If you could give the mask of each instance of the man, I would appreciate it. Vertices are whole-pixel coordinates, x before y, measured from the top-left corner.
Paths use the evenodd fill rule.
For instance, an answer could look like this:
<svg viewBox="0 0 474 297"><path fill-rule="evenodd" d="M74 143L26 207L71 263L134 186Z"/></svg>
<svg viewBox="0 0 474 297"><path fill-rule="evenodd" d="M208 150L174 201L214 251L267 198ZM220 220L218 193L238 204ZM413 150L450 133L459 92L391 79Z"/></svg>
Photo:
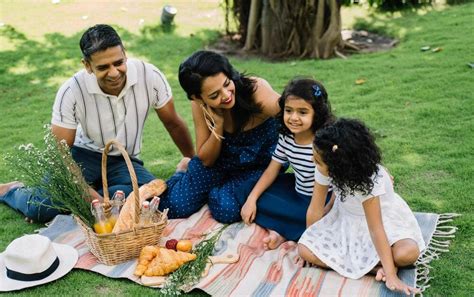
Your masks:
<svg viewBox="0 0 474 297"><path fill-rule="evenodd" d="M131 158L140 186L156 178L143 167L143 162L139 159L144 125L149 109L153 108L184 157L180 164L185 166L187 160L194 155L191 137L185 123L175 111L171 89L163 74L153 65L137 60L127 58L121 39L115 30L107 25L95 25L87 30L80 39L80 46L83 56L82 62L85 68L76 74L60 87L53 107L52 122L52 132L58 140L65 140L70 147L74 160L81 165L85 179L98 193L91 189L92 194L97 197L102 194L101 169L101 155L106 143L112 139L118 140L126 149ZM43 222L52 219L59 211L37 204L50 204L49 199L42 197L36 197L20 183L15 182L0 185L0 200L24 214L29 221L33 220ZM132 190L129 173L124 160L119 151L115 148L109 153L107 171L109 191L111 195L117 190L122 190L128 195Z"/></svg>

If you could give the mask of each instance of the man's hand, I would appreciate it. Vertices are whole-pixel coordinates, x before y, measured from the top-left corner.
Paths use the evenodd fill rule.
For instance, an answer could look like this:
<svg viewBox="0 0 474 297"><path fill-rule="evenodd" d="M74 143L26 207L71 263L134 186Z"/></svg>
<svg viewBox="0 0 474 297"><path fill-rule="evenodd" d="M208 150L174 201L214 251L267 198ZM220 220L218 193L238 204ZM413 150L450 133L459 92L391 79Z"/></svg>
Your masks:
<svg viewBox="0 0 474 297"><path fill-rule="evenodd" d="M176 168L176 172L186 172L188 168L188 163L190 162L191 158L185 157L183 157L177 165Z"/></svg>

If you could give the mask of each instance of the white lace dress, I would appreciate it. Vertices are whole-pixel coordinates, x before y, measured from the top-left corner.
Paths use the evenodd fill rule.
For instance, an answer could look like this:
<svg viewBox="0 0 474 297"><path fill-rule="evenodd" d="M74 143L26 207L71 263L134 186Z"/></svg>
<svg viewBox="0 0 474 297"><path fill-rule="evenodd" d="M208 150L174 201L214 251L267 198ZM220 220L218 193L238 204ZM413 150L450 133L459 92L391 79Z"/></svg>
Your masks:
<svg viewBox="0 0 474 297"><path fill-rule="evenodd" d="M373 177L374 187L369 195L356 194L352 196L346 196L345 201L341 202L339 189L334 189L336 197L333 207L329 213L306 230L299 241L309 249L323 262L338 273L348 278L357 279L368 273L377 265L380 260L370 236L362 204L365 200L379 195L384 228L390 245L402 239L410 238L417 242L420 251L425 250L425 245L420 228L412 212L404 200L394 192L390 176L380 164L378 174ZM324 176L316 169L315 178L320 184L324 184Z"/></svg>

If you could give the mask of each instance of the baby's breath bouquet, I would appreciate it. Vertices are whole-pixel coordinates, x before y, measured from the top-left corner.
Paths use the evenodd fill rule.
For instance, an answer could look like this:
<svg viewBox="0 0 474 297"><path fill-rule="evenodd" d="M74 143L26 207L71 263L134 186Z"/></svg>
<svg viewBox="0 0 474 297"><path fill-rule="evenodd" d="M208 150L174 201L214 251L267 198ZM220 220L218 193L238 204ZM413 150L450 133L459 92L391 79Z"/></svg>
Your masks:
<svg viewBox="0 0 474 297"><path fill-rule="evenodd" d="M161 290L160 293L165 296L178 296L182 294L184 290L188 290L194 285L199 282L208 262L209 257L213 254L216 245L222 233L230 225L226 224L215 231L213 235L197 244L193 251L197 256L195 260L186 263L170 275L164 286ZM209 236L209 234L203 236Z"/></svg>
<svg viewBox="0 0 474 297"><path fill-rule="evenodd" d="M88 186L81 174L81 170L72 157L69 148L64 140L58 143L47 125L44 140L44 147L38 148L31 144L22 145L12 154L7 154L5 159L10 166L12 171L18 174L22 182L33 191L35 195L48 197L51 201L53 205L42 205L45 207L51 207L59 210L63 212L70 212L77 216L90 225L95 222L90 210L90 204L86 199L90 196L88 190Z"/></svg>

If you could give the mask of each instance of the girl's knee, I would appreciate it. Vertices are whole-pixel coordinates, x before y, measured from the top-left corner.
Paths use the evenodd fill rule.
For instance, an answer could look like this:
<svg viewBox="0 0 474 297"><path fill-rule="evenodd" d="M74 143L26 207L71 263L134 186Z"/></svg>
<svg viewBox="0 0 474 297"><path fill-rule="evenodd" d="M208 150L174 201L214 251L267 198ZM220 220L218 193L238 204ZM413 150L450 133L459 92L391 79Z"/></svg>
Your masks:
<svg viewBox="0 0 474 297"><path fill-rule="evenodd" d="M312 253L311 250L304 245L299 243L298 246L298 252L301 258L308 262L309 262L316 265L320 267L326 268L328 266Z"/></svg>
<svg viewBox="0 0 474 297"><path fill-rule="evenodd" d="M415 263L420 255L420 251L417 244L414 240L410 239L405 239L398 241L393 245L392 250L394 260L396 267L402 267L411 265Z"/></svg>

